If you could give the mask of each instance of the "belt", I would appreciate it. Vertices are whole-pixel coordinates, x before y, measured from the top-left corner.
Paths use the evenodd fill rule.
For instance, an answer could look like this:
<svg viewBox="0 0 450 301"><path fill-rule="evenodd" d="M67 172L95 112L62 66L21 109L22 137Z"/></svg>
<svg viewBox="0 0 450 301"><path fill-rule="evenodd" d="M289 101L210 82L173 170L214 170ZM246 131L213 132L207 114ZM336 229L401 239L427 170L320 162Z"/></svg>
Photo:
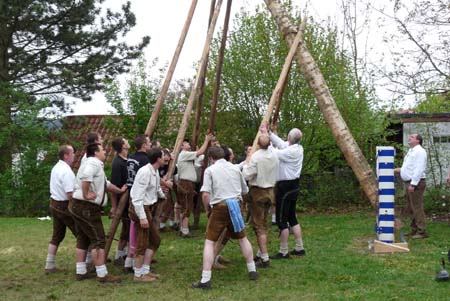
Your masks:
<svg viewBox="0 0 450 301"><path fill-rule="evenodd" d="M51 201L56 202L67 202L70 200L57 200L50 198Z"/></svg>
<svg viewBox="0 0 450 301"><path fill-rule="evenodd" d="M209 206L212 208L213 208L217 206L223 206L221 207L226 206L227 206L226 201L227 200L221 200L221 201L212 205ZM243 200L238 199L239 203Z"/></svg>
<svg viewBox="0 0 450 301"><path fill-rule="evenodd" d="M296 179L285 180L281 180L277 181L278 183L287 182L294 182L294 181L298 182L300 178L294 178Z"/></svg>
<svg viewBox="0 0 450 301"><path fill-rule="evenodd" d="M402 182L407 183L408 183L412 181L413 180L407 180ZM419 182L421 181L425 181L427 179L425 178L421 178Z"/></svg>

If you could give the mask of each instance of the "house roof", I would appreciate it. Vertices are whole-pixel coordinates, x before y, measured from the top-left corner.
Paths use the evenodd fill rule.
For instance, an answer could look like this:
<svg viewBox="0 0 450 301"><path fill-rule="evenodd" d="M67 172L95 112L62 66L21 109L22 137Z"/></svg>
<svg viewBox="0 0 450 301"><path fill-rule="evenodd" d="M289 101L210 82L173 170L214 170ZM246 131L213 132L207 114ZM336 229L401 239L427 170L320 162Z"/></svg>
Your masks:
<svg viewBox="0 0 450 301"><path fill-rule="evenodd" d="M410 123L431 122L450 122L450 113L405 113L401 112L403 113L394 114L392 115L392 119L401 121L403 123Z"/></svg>
<svg viewBox="0 0 450 301"><path fill-rule="evenodd" d="M77 116L66 116L63 122L63 129L66 134L67 132L67 140L71 142L76 149L75 156L75 160L73 164L73 168L78 169L81 163L81 159L85 152L85 145L86 135L91 132L96 132L100 134L104 141L104 146L106 153L106 161L111 162L114 156L114 152L111 147L111 141L122 134L118 132L120 127L107 126L106 119L111 118L115 119L117 122L121 122L120 117L115 115L81 115Z"/></svg>

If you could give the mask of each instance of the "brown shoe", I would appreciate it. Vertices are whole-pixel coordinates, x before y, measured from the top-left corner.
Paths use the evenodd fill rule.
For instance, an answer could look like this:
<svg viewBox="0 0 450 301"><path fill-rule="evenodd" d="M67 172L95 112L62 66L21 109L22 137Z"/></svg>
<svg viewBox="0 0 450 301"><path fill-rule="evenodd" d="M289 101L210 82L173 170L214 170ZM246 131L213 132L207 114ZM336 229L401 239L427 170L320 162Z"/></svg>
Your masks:
<svg viewBox="0 0 450 301"><path fill-rule="evenodd" d="M195 238L195 235L190 232L186 234L183 234L181 231L180 233L180 237L183 238Z"/></svg>
<svg viewBox="0 0 450 301"><path fill-rule="evenodd" d="M231 262L231 261L227 259L222 256L219 256L217 260L220 264L227 264Z"/></svg>
<svg viewBox="0 0 450 301"><path fill-rule="evenodd" d="M410 237L413 239L424 239L429 237L427 233L418 233L413 235Z"/></svg>
<svg viewBox="0 0 450 301"><path fill-rule="evenodd" d="M218 270L222 270L226 269L226 266L223 265L219 263L214 263L212 267L212 269Z"/></svg>
<svg viewBox="0 0 450 301"><path fill-rule="evenodd" d="M65 272L65 270L64 269L60 269L60 268L55 267L53 268L45 269L45 274L48 274L46 275L54 273Z"/></svg>
<svg viewBox="0 0 450 301"><path fill-rule="evenodd" d="M149 275L151 277L156 278L160 278L160 274L155 273L152 269L151 269L149 273L145 275Z"/></svg>
<svg viewBox="0 0 450 301"><path fill-rule="evenodd" d="M148 283L156 281L157 279L156 277L152 277L150 274L146 274L139 277L135 276L134 276L133 280L134 282L143 283Z"/></svg>
<svg viewBox="0 0 450 301"><path fill-rule="evenodd" d="M110 275L111 274L107 274L107 275L103 277L98 277L97 275L97 281L99 281L101 283L119 283L123 280L119 277Z"/></svg>
<svg viewBox="0 0 450 301"><path fill-rule="evenodd" d="M77 274L75 275L75 279L78 281L82 281L86 279L93 278L95 277L95 274L89 273L85 273L87 274Z"/></svg>

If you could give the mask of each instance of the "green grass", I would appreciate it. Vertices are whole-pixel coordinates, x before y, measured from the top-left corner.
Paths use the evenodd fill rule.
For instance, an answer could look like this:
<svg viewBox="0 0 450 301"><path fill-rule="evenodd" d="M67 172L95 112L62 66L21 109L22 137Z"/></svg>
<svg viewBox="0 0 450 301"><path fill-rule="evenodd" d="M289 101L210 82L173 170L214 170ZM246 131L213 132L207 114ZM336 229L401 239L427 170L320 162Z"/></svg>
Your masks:
<svg viewBox="0 0 450 301"><path fill-rule="evenodd" d="M48 241L51 234L51 221L40 221L35 218L0 218L0 300L450 300L450 282L440 283L433 280L439 268L441 253L450 247L450 228L447 222L428 222L429 239L408 242L411 252L383 255L376 255L368 251L368 241L375 238L373 230L375 217L369 212L355 212L339 215L300 215L307 257L271 262L270 268L260 270L260 279L255 282L248 281L246 267L235 240L228 245L222 254L233 261L225 271L213 271L212 291L199 291L190 288L190 284L200 278L203 243L202 231L195 231L199 238L189 240L178 238L174 232L162 233L162 243L157 256L158 263L153 266L162 277L158 282L147 284L134 284L131 275L124 275L123 283L114 285L102 285L91 279L80 282L74 281L75 265L74 248L75 240L69 233L61 245L57 258L58 266L68 271L60 274L44 275L43 271ZM271 227L270 252L275 252L278 247L276 228ZM108 263L109 272L116 275L120 274L120 269ZM255 248L255 238L252 231L248 231L251 242ZM294 239L290 238L290 249ZM202 230L206 226L203 219ZM104 220L109 225L110 220Z"/></svg>

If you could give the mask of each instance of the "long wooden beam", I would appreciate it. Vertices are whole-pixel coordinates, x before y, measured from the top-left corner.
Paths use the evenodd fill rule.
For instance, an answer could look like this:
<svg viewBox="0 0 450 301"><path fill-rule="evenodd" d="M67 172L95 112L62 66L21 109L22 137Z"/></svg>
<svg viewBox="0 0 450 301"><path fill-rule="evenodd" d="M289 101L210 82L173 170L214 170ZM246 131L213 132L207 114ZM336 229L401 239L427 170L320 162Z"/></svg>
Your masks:
<svg viewBox="0 0 450 301"><path fill-rule="evenodd" d="M208 56L211 42L214 31L216 25L222 2L222 0L218 0L215 9L214 13L208 32L200 62L192 89L187 103L175 144L173 152L174 158L169 165L169 169L167 174L169 179L172 177L175 169L175 165L180 151L181 145L185 136L189 119L192 112L192 109L195 97L197 96L200 79L200 74Z"/></svg>
<svg viewBox="0 0 450 301"><path fill-rule="evenodd" d="M280 96L285 85L286 79L287 79L291 64L300 42L302 38L302 34L306 25L306 16L302 21L302 22L294 40L290 48L288 55L286 56L284 64L275 88L273 92L270 100L265 114L261 122L261 125L269 123L274 108L280 100ZM252 154L257 150L258 146L258 140L260 133L258 129L255 139L254 138L251 154Z"/></svg>
<svg viewBox="0 0 450 301"><path fill-rule="evenodd" d="M149 121L145 130L145 134L151 137L155 129L157 120L163 104L167 96L167 94L173 75L175 69L182 49L189 29L198 0L192 0L189 12L183 27L182 32L180 37L174 54L170 65L164 82Z"/></svg>
<svg viewBox="0 0 450 301"><path fill-rule="evenodd" d="M197 149L198 139L199 138L201 118L203 106L203 99L204 95L205 79L209 60L207 58L205 63L200 74L200 83L198 99L196 105L196 109L194 126L192 136L191 146L193 150ZM214 11L216 0L211 0L210 11L208 22L208 29L209 29Z"/></svg>

